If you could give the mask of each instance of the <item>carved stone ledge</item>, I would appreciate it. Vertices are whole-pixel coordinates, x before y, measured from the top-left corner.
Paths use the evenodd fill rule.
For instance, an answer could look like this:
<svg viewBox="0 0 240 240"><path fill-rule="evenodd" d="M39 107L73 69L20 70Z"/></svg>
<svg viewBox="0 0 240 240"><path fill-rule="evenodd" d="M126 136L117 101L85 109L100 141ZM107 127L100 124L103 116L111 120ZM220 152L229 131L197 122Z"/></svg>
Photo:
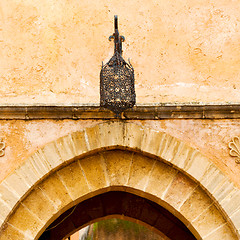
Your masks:
<svg viewBox="0 0 240 240"><path fill-rule="evenodd" d="M240 141L239 137L235 136L229 144L230 152L229 151L230 156L235 157L235 162L239 164L240 162Z"/></svg>
<svg viewBox="0 0 240 240"><path fill-rule="evenodd" d="M183 103L181 104L165 104L139 105L127 110L121 114L120 119L145 120L177 119L240 119L240 104L197 104ZM56 104L48 105L40 104L30 105L7 104L3 105L0 105L0 120L4 120L19 119L23 120L44 119L72 119L76 120L81 119L115 119L115 114L107 110L102 108L97 104L86 105L76 104L70 104L66 105Z"/></svg>

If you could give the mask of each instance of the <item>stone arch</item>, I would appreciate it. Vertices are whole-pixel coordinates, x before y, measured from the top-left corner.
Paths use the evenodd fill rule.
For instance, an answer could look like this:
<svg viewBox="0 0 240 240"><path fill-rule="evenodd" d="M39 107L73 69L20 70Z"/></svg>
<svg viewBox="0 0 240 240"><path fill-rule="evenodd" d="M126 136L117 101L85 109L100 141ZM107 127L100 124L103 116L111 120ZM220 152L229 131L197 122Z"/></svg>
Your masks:
<svg viewBox="0 0 240 240"><path fill-rule="evenodd" d="M177 172L190 181L195 184L191 191L186 194L180 205L174 205L171 201L171 196L167 202L163 196L159 196L159 191L156 192L144 189L142 184L135 184L129 188L152 197L160 200L159 204L164 206L176 215L183 221L193 227L202 239L215 239L214 235L223 236L223 239L238 239L240 227L240 206L239 202L240 196L240 190L225 176L205 157L200 153L173 137L164 133L149 129L136 124L123 122L106 122L84 130L80 132L73 133L48 144L36 152L26 160L24 164L17 169L0 184L0 221L2 226L0 235L0 239L14 239L19 234L26 239L32 239L37 237L51 221L64 211L74 205L79 201L82 201L98 190L106 189L110 186L112 191L115 183L110 181L104 183L94 190L87 186L90 191L80 195L75 200L71 194L68 187L59 175L59 171L63 171L69 168L70 164L77 164L81 159L81 167L84 159L88 159L87 166L91 162L89 159L94 158L98 161L103 161L102 157L95 156L99 151L115 149L127 149L132 151L136 155L141 152L138 158L145 162L141 165L144 170L150 161L154 161L156 167L163 161L165 167L171 165L172 172ZM202 224L194 225L195 222L181 212L181 207L189 198L194 197L193 193L197 191L197 196L204 196L204 199L208 198L211 203L199 216L203 217L202 222L212 218L214 227L210 233L204 233ZM30 209L35 203L30 199L36 196L44 203L44 199L49 201L48 205L53 207L51 214L43 220ZM65 196L69 201L62 199L59 204L49 197L44 191L41 185L51 180L48 179L53 179L51 183L47 184L48 187L54 186L57 188L62 186L58 193L62 191L61 196ZM24 230L25 222L20 220L24 214L32 219L36 217L36 222L32 221L32 227ZM91 169L90 174L94 174L94 177L106 174L106 170L102 170L100 175L98 175L99 168L94 167L95 163ZM164 191L165 196L168 192L173 181L167 185ZM119 186L126 190L127 184L122 182ZM195 203L203 202L201 197L196 199ZM159 181L159 175L154 178L153 183ZM86 178L87 167L84 172ZM146 175L142 172L141 178ZM54 199L59 199L57 194ZM29 207L25 207L29 201ZM95 183L102 183L100 180ZM177 197L179 195L171 195Z"/></svg>

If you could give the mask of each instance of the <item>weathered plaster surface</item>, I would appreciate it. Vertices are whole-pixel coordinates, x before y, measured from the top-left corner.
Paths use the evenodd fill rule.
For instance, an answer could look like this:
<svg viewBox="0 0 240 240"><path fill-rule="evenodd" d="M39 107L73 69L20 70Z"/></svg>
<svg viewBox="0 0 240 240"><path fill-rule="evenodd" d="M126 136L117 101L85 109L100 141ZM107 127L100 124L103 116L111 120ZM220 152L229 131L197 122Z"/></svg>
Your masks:
<svg viewBox="0 0 240 240"><path fill-rule="evenodd" d="M178 102L240 102L239 68L240 52L239 40L240 36L240 1L216 0L211 1L185 0L170 1L160 0L134 0L130 1L88 0L9 0L0 2L0 80L1 84L0 95L0 103L67 103L99 103L99 74L102 61L106 62L113 53L113 43L109 43L107 39L113 32L113 15L118 13L120 33L126 37L126 41L123 46L125 60L130 57L135 70L137 103Z"/></svg>
<svg viewBox="0 0 240 240"><path fill-rule="evenodd" d="M194 148L197 149L207 157L233 181L240 187L239 175L240 177L240 165L235 163L234 158L230 157L229 152L228 144L233 136L240 136L240 121L236 120L162 120L160 121L132 121L132 122L152 128L158 131L165 132L179 139ZM6 143L6 147L5 156L0 158L0 170L1 168L0 180L2 180L16 168L24 162L28 156L44 145L61 137L75 131L81 130L87 127L93 126L103 121L96 121L88 120L82 121L66 120L62 121L46 120L39 121L2 121L0 125L0 135Z"/></svg>
<svg viewBox="0 0 240 240"><path fill-rule="evenodd" d="M185 142L192 147L197 149L211 160L212 160L217 167L218 167L235 182L240 187L240 181L239 177L240 171L240 165L235 163L235 159L229 155L229 150L228 145L231 140L233 136L240 136L240 120L170 120L172 121L167 120L165 121L143 121L143 124L147 126L167 133L174 136L179 139Z"/></svg>

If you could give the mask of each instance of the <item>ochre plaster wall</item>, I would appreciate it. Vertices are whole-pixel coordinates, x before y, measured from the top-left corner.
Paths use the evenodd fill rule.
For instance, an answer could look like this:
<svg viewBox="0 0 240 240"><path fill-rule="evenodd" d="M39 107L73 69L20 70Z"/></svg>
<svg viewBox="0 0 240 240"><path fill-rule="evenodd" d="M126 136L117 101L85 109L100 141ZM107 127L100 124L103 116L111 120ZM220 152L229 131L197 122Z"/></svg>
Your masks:
<svg viewBox="0 0 240 240"><path fill-rule="evenodd" d="M240 166L235 163L235 159L229 155L229 151L228 144L231 140L233 136L240 136L240 121L236 120L163 120L159 121L132 121L139 125L149 127L157 131L164 132L172 136L177 138L188 145L198 150L203 154L221 170L234 182L240 187L239 175L240 177ZM1 121L0 126L0 135L6 144L5 156L0 158L0 167L1 171L0 176L0 181L2 180L25 161L27 157L46 144L70 133L76 131L81 130L87 127L93 126L103 121L94 121L86 120L82 121L66 120L62 121L44 120L39 121Z"/></svg>
<svg viewBox="0 0 240 240"><path fill-rule="evenodd" d="M0 80L1 84L0 95L0 103L99 103L99 74L102 61L106 62L111 56L113 52L113 43L109 43L107 39L113 32L113 14L119 14L120 33L126 37L126 41L123 46L125 60L130 57L135 70L137 103L180 102L239 102L240 98L239 66L240 58L240 47L239 43L240 35L240 2L225 0L178 0L174 1L158 0L133 0L129 1L107 0L9 0L0 2Z"/></svg>

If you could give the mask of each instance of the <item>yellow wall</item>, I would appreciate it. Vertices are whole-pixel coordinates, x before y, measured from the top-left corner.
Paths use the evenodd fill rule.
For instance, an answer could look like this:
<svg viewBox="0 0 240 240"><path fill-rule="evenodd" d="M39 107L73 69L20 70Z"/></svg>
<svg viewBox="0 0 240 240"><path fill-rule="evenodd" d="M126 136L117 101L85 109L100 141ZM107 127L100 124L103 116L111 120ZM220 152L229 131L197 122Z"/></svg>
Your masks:
<svg viewBox="0 0 240 240"><path fill-rule="evenodd" d="M177 0L173 1L159 0L121 0L8 0L0 2L0 104L21 103L33 104L42 103L54 104L89 103L99 103L99 74L102 62L106 63L113 53L113 43L108 42L108 38L113 32L113 16L118 13L120 34L125 36L126 40L123 44L123 55L126 60L130 58L135 71L137 103L184 103L188 102L211 103L240 103L240 1L218 0ZM233 182L239 187L240 167L229 154L228 144L234 136L240 136L240 120L178 120L166 120L132 121L138 125L168 134L199 151L205 156ZM0 183L5 179L32 154L48 143L68 134L97 124L103 121L87 120L83 121L65 120L60 121L50 120L29 121L19 120L0 121L0 137L6 145L5 155L0 158Z"/></svg>
<svg viewBox="0 0 240 240"><path fill-rule="evenodd" d="M240 84L239 80L240 66L240 24L239 19L240 1L218 0L178 0L174 1L158 0L139 0L123 1L113 0L9 0L0 2L0 80L1 84L0 93L0 103L99 103L99 74L102 61L106 62L111 56L113 52L113 43L108 42L108 38L113 32L113 15L118 13L120 33L126 37L126 41L123 45L124 55L126 60L130 57L135 70L137 103L180 102L239 102L240 96Z"/></svg>

